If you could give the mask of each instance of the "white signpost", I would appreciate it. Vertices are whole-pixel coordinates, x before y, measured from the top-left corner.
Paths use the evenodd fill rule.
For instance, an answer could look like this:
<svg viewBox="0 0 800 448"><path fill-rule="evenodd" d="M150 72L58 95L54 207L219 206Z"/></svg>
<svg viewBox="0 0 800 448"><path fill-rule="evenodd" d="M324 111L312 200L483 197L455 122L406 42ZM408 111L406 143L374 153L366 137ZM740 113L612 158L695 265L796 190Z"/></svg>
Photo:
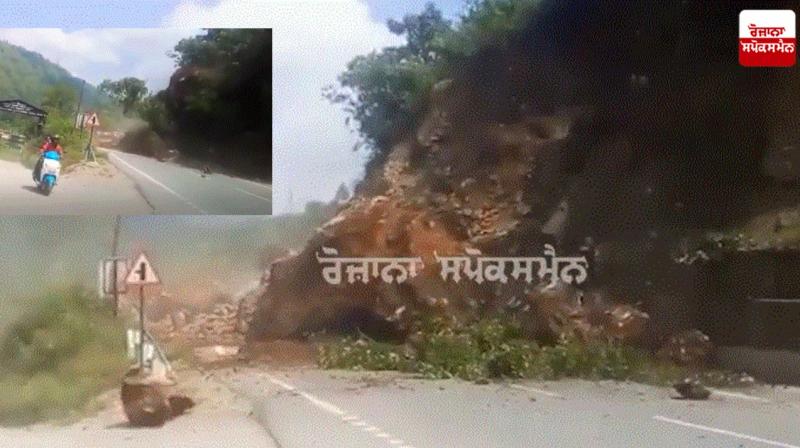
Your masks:
<svg viewBox="0 0 800 448"><path fill-rule="evenodd" d="M126 292L126 285L125 281L128 271L127 259L116 257L108 258L101 261L99 267L99 279L98 292L101 297L113 297L114 305L113 303L115 317L117 315L119 304L119 295Z"/></svg>
<svg viewBox="0 0 800 448"><path fill-rule="evenodd" d="M143 372L145 364L144 343L144 333L145 335L144 321L145 317L144 312L144 287L147 285L156 285L160 283L159 278L145 254L141 253L135 260L131 267L124 282L129 286L139 286L140 303L139 306L139 363L140 371Z"/></svg>

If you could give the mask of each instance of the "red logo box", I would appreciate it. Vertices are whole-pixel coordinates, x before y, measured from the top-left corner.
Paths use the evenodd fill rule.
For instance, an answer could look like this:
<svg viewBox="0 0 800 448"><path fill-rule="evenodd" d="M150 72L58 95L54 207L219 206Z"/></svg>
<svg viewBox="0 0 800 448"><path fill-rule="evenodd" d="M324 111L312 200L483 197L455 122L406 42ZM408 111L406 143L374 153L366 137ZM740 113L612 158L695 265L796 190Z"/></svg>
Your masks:
<svg viewBox="0 0 800 448"><path fill-rule="evenodd" d="M742 10L739 16L739 64L748 67L789 67L795 65L797 52L796 39L796 20L795 13L791 10Z"/></svg>

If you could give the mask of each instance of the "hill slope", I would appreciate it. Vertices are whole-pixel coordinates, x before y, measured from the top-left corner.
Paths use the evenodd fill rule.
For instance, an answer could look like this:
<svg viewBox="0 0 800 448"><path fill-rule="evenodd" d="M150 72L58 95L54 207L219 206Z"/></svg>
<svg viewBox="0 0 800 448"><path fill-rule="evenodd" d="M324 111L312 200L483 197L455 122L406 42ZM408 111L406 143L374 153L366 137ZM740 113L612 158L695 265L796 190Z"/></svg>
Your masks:
<svg viewBox="0 0 800 448"><path fill-rule="evenodd" d="M50 86L65 83L80 90L82 80L73 76L64 68L46 59L42 55L8 43L0 40L0 99L21 99L36 105L40 105L44 91ZM88 106L95 106L103 102L103 97L94 86L87 84L84 93L84 104Z"/></svg>

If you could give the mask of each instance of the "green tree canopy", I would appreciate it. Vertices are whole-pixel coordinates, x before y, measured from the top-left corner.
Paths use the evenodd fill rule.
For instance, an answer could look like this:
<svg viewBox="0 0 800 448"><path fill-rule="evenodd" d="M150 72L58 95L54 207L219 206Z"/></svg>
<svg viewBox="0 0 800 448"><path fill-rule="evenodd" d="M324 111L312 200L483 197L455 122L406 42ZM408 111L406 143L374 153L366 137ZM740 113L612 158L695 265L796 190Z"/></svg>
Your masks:
<svg viewBox="0 0 800 448"><path fill-rule="evenodd" d="M380 159L393 140L396 132L410 127L424 104L423 100L437 79L438 66L434 63L439 59L437 43L443 35L451 30L452 25L432 3L428 3L421 13L407 15L400 21L390 20L387 25L392 33L406 36L407 43L399 47L392 47L363 56L359 56L349 63L346 71L338 77L339 86L327 89L324 94L333 103L342 105L358 124L359 133L373 151L373 157Z"/></svg>
<svg viewBox="0 0 800 448"><path fill-rule="evenodd" d="M438 37L451 29L451 22L444 18L441 11L431 3L427 3L422 12L418 14L409 14L399 21L392 19L388 21L388 28L394 34L406 36L407 42L405 46L400 48L401 52L407 56L417 57L426 62L431 62L437 58L437 52L434 43Z"/></svg>
<svg viewBox="0 0 800 448"><path fill-rule="evenodd" d="M240 171L264 177L271 177L272 87L272 35L270 29L209 29L198 35L181 40L170 55L175 59L177 68L167 89L147 98L138 109L141 117L146 120L157 133L166 137L187 156L212 161Z"/></svg>
<svg viewBox="0 0 800 448"><path fill-rule="evenodd" d="M146 96L148 92L145 81L132 77L127 77L117 81L105 80L97 87L100 91L106 94L118 102L123 108L123 114L127 114L136 108Z"/></svg>

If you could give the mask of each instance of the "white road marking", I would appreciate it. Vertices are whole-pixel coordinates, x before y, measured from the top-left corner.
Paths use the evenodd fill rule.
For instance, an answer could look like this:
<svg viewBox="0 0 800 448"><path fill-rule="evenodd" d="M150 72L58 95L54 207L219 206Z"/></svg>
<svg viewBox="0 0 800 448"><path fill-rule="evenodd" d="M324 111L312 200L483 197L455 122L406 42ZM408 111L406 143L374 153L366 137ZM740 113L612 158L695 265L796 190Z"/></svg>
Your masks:
<svg viewBox="0 0 800 448"><path fill-rule="evenodd" d="M272 186L269 184L265 184L255 181L249 179L239 178L232 178L242 182L246 182L252 184L252 185L271 190Z"/></svg>
<svg viewBox="0 0 800 448"><path fill-rule="evenodd" d="M257 198L267 202L272 202L272 199L252 193L234 186L234 189L240 192Z"/></svg>
<svg viewBox="0 0 800 448"><path fill-rule="evenodd" d="M349 423L354 426L361 427L362 431L373 433L375 437L383 439L391 439L386 441L391 445L402 445L406 442L400 439L396 439L388 433L376 431L382 431L377 426L373 426L356 416L352 414L347 413L335 405L319 398L271 375L263 371L262 375L274 384L286 390L301 396L323 411L333 414L339 417L344 421ZM400 448L415 448L410 445L405 445Z"/></svg>
<svg viewBox="0 0 800 448"><path fill-rule="evenodd" d="M692 423L657 415L653 417L653 419L664 422L683 426L691 428L728 436L759 443L785 448L800 448L799 446L771 440L749 435L726 430Z"/></svg>
<svg viewBox="0 0 800 448"><path fill-rule="evenodd" d="M727 391L722 390L714 388L707 388L712 392L719 395L742 399L747 400L763 402L771 402L770 400L765 398L739 393Z"/></svg>
<svg viewBox="0 0 800 448"><path fill-rule="evenodd" d="M121 158L115 154L109 152L109 156L114 158L128 167L139 174L152 182L175 196L203 214L207 214L209 213L200 208L195 205L190 201L181 195L162 183L151 176L135 167Z"/></svg>
<svg viewBox="0 0 800 448"><path fill-rule="evenodd" d="M555 398L565 399L563 398L565 397L559 394L540 389L522 385L516 384L511 384L509 387L530 392L536 393Z"/></svg>

